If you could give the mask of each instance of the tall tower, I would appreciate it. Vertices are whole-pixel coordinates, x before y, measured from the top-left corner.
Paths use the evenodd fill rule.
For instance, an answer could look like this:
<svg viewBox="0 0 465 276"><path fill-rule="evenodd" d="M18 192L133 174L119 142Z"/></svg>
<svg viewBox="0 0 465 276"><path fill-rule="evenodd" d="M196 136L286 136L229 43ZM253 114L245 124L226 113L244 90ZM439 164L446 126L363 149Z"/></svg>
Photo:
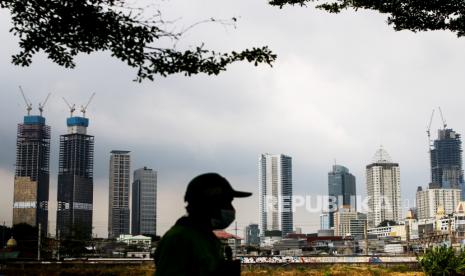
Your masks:
<svg viewBox="0 0 465 276"><path fill-rule="evenodd" d="M21 223L25 223L34 226L41 225L42 235L48 234L48 210L49 188L49 168L50 146L50 126L45 125L45 118L41 116L26 115L22 124L18 124L17 132L16 157L14 184L13 217L13 225Z"/></svg>
<svg viewBox="0 0 465 276"><path fill-rule="evenodd" d="M451 129L446 128L438 130L438 139L434 140L433 145L430 151L431 169L431 181L430 188L462 188L464 180L462 165L462 151L460 135Z"/></svg>
<svg viewBox="0 0 465 276"><path fill-rule="evenodd" d="M130 151L112 150L110 158L109 193L109 208L108 231L109 238L115 238L122 234L129 234L130 232L129 224L130 220L129 201L130 189L129 191L130 177Z"/></svg>
<svg viewBox="0 0 465 276"><path fill-rule="evenodd" d="M334 204L339 207L346 206L351 206L351 209L355 211L356 209L356 183L355 176L351 174L347 168L343 166L339 165L333 165L332 170L328 174L328 195L336 201L330 203ZM329 211L329 226L334 228L334 214L337 210Z"/></svg>
<svg viewBox="0 0 465 276"><path fill-rule="evenodd" d="M259 159L259 178L260 220L260 232L262 236L266 235L266 231L281 231L283 236L293 232L292 194L292 157L281 154L274 155L268 154L262 154Z"/></svg>
<svg viewBox="0 0 465 276"><path fill-rule="evenodd" d="M156 235L156 221L157 215L156 211L157 193L157 172L145 167L134 171L134 177L132 187L132 226L131 233L132 235L147 234Z"/></svg>
<svg viewBox="0 0 465 276"><path fill-rule="evenodd" d="M59 168L58 176L57 211L57 233L62 237L71 237L79 239L87 239L92 237L93 192L93 171L94 149L94 136L88 135L87 130L89 123L89 119L84 117L69 117L67 121L68 132L60 137Z"/></svg>
<svg viewBox="0 0 465 276"><path fill-rule="evenodd" d="M400 175L399 166L397 163L393 163L388 153L384 149L380 148L376 153L373 159L373 163L366 166L366 177L368 201L368 227L375 227L385 220L390 220L398 222L402 219L400 189Z"/></svg>

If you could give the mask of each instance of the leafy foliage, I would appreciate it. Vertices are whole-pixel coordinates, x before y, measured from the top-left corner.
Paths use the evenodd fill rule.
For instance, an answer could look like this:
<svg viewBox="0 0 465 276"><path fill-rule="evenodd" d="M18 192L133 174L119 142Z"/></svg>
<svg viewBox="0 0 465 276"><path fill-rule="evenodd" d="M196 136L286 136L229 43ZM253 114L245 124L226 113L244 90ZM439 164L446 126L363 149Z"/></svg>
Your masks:
<svg viewBox="0 0 465 276"><path fill-rule="evenodd" d="M252 48L240 52L224 53L218 53L205 49L201 45L192 50L178 51L174 46L166 48L153 46L157 41L160 45L161 39L166 38L177 41L183 33L174 33L163 29L164 21L156 18L146 19L142 16L143 10L135 9L127 6L125 0L0 0L0 7L9 9L12 17L13 26L10 31L20 38L19 44L21 51L13 57L12 63L16 65L27 66L31 64L33 55L41 51L45 52L52 61L64 67L71 68L75 67L74 58L79 53L90 53L98 51L110 51L111 55L125 62L132 67L137 68L137 80L149 79L153 80L154 75L166 76L170 74L181 73L188 75L203 73L213 75L225 70L227 65L237 61L247 61L256 64L262 63L271 64L277 57L266 47Z"/></svg>
<svg viewBox="0 0 465 276"><path fill-rule="evenodd" d="M337 13L349 8L374 10L388 15L388 24L393 25L395 30L427 31L432 30L449 30L455 33L460 37L465 35L465 0L449 0L445 1L437 0L388 0L384 1L376 0L335 0L331 1L321 0L270 0L269 4L281 7L288 5L299 5L303 6L311 2L317 2L317 8L325 10L332 13Z"/></svg>
<svg viewBox="0 0 465 276"><path fill-rule="evenodd" d="M385 220L381 222L377 227L385 227L389 225L389 226L393 226L398 225L398 223L392 220Z"/></svg>
<svg viewBox="0 0 465 276"><path fill-rule="evenodd" d="M434 276L439 275L465 275L465 251L463 250L456 254L453 248L445 246L440 247L436 247L430 250L424 255L420 259L418 256L419 263L425 273L425 274Z"/></svg>

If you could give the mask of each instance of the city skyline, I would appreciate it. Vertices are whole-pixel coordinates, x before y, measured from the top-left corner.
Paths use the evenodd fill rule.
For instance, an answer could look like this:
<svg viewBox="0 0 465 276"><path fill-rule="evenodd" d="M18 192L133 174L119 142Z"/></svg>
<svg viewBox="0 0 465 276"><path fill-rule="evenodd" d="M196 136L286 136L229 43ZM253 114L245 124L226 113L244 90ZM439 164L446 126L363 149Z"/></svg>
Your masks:
<svg viewBox="0 0 465 276"><path fill-rule="evenodd" d="M63 156L68 155L77 154L75 153L64 153L62 148L66 148L64 142L64 137L70 135L74 137L75 136L83 135L92 138L91 141L92 146L87 146L91 152L93 152L93 136L87 135L88 119L83 117L75 116L77 117L70 117L67 119L68 131L68 135L60 135L60 171L72 171L76 169L70 168L64 168L66 167L63 162ZM127 184L128 188L127 194L128 194L127 198L129 198L129 189L133 189L132 200L132 209L127 207L128 213L131 219L132 226L129 226L129 219L123 220L128 222L127 228L131 230L127 230L123 225L123 231L118 231L122 233L131 233L135 230L134 218L136 208L134 208L135 200L136 200L135 195L136 177L137 172L141 170L152 170L146 168L148 167L144 167L140 169L134 170L134 181L132 184L131 188ZM381 147L376 153L373 159L373 163L367 166L367 170L372 168L373 166L376 167L376 165L387 165L389 166L394 165L395 168L398 164L392 162L388 153ZM350 182L350 190L354 188L355 180L355 176L351 175L346 167L339 165L333 165L332 172L328 172L328 186L331 182L331 178L333 172L333 174L339 173L338 174L344 173L349 174L352 180ZM113 172L117 166L122 166L119 159L114 162L113 160L115 156L121 157L122 156L129 156L130 151L113 150L111 151L110 166L110 175L113 175L112 170ZM41 116L28 116L30 115L24 117L25 123L26 125L34 123L38 123L45 124L45 118ZM259 160L266 160L265 156L274 157L285 157L291 160L290 157L280 154L276 155L266 154L262 154ZM80 166L77 169L84 169L84 171L90 172L92 175L92 165L90 165L90 168L83 168L87 166ZM130 160L128 164L124 166L123 170L126 172L130 172ZM278 164L270 165L272 162L265 162L265 167L271 166L270 168L278 166L276 165ZM349 196L349 193L352 193L351 195L355 197L356 193L351 191L343 196L344 199ZM63 225L60 229L64 235L69 235L69 231L63 230ZM263 174L262 170L263 164L259 169L258 175L262 175ZM60 191L58 191L58 204L60 207ZM394 203L398 205L398 201L400 201L400 196L397 200L393 200ZM395 206L393 206L399 210L401 215L403 209ZM129 184L129 177L123 177ZM439 129L438 132L445 131L446 129L443 130ZM90 226L88 232L94 227ZM46 228L44 231L52 232ZM92 207L89 207L88 210L92 211ZM392 213L400 213L397 210ZM109 228L111 230L111 225L109 221ZM137 229L136 234L141 233ZM57 211L57 216L58 216L60 208ZM370 184L370 180L367 180L367 186L369 182ZM156 222L156 211L154 217ZM21 125L19 125L18 132L19 136L19 130ZM460 139L460 134L456 136ZM289 167L292 167L292 163L290 163ZM271 173L275 177L276 177L275 173ZM92 215L90 215L90 220L92 220ZM109 230L109 235L113 232ZM112 182L111 177L108 181ZM370 207L374 204L369 203ZM75 146L71 146L71 148L76 148ZM109 197L111 197L111 193L109 193ZM152 228L156 229L156 225ZM282 179L282 176L277 178ZM77 207L78 210L82 207ZM45 126L49 129L51 127ZM290 172L292 175L292 168ZM292 210L292 204L290 204L291 208ZM453 130L447 129L447 130L451 131ZM66 141L71 139L65 139ZM461 151L459 151L459 152L461 156ZM271 163L268 166L267 163ZM371 175L369 172L367 175ZM418 194L417 196L417 202L418 200ZM156 203L154 208L156 209ZM453 208L448 206L447 208ZM115 236L113 233L111 236ZM58 231L59 228L55 229ZM94 157L89 157L92 159ZM258 163L263 163L262 161ZM127 203L129 206L129 201ZM347 204L344 205L348 207ZM111 208L111 204L110 206L109 210ZM90 236L90 231L88 235ZM92 203L89 205L92 206ZM373 226L373 223L370 225ZM131 159L125 160L127 161ZM85 161L83 164L85 165ZM110 211L109 217L111 213ZM394 218L396 215L394 214ZM50 132L50 130L47 131ZM47 146L50 147L50 145ZM397 173L398 175L398 170ZM111 185L110 188L111 190ZM156 199L156 194L155 197ZM357 209L352 209L355 210Z"/></svg>
<svg viewBox="0 0 465 276"><path fill-rule="evenodd" d="M59 133L66 133L66 127L62 119L68 110L61 97L81 105L93 91L98 94L88 112L92 122L92 135L96 136L94 184L94 231L100 236L107 236L108 151L120 148L129 149L134 157L134 168L146 166L160 170L159 183L159 207L159 234L163 234L184 211L183 194L188 181L202 172L215 171L225 176L236 188L254 192L253 197L234 202L239 228L258 220L258 194L256 164L257 155L262 152L284 152L293 157L294 193L316 195L327 193L327 172L335 159L349 168L357 179L357 191L365 195L365 167L379 143L385 145L401 167L401 198L414 202L417 185L426 186L431 179L426 129L431 109L441 105L448 124L459 133L464 133L463 111L459 104L465 100L462 87L465 41L448 32L411 33L407 31L397 32L385 24L386 16L365 11L346 11L336 16L321 12L312 8L286 7L282 10L268 7L259 2L239 1L232 3L193 0L187 4L169 0L160 4L166 18L171 19L183 15L180 26L210 18L230 18L237 15L237 28L208 23L195 28L177 46L199 45L202 41L210 49L225 51L263 45L267 45L279 56L273 68L237 63L218 76L185 76L156 77L154 82L133 83L134 71L105 52L76 56L76 68L72 70L59 67L46 60L42 52L35 56L31 67L23 68L11 64L11 55L18 52L17 39L8 31L11 27L8 13L1 11L0 22L2 46L0 50L2 85L0 96L2 115L0 119L0 182L5 191L0 197L0 221L11 225L12 215L16 124L23 119L24 107L17 86L21 84L33 104L42 101L49 92L53 93L43 114L53 130L51 142L49 213L56 213ZM318 229L318 215L298 209L293 223L308 232ZM49 216L52 234L56 223L54 216ZM439 129L443 125L435 118L432 129Z"/></svg>

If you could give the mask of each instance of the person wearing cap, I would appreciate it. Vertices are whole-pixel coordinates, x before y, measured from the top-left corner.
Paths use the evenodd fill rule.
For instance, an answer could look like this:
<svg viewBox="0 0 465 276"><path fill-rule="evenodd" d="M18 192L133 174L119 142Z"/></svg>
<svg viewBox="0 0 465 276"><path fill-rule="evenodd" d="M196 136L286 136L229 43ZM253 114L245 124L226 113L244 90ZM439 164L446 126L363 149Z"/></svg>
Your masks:
<svg viewBox="0 0 465 276"><path fill-rule="evenodd" d="M252 194L248 192L235 191L224 177L216 173L208 173L197 176L189 182L184 199L186 203L187 215L178 219L174 226L166 232L159 243L154 255L156 276L181 276L240 275L240 262L232 260L230 248L226 250L212 231L227 228L235 219L235 210L231 203L235 197L247 197Z"/></svg>

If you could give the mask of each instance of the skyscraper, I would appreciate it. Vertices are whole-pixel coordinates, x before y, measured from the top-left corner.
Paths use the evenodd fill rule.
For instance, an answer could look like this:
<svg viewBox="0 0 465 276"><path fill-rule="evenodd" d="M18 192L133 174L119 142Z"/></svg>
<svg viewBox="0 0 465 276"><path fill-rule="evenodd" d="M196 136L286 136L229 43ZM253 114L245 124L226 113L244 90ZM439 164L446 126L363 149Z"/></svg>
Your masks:
<svg viewBox="0 0 465 276"><path fill-rule="evenodd" d="M400 189L400 175L399 166L397 163L393 163L388 153L384 149L380 148L376 153L373 159L373 163L366 166L366 174L368 202L368 227L375 227L385 220L390 220L398 222L402 219Z"/></svg>
<svg viewBox="0 0 465 276"><path fill-rule="evenodd" d="M130 166L130 151L112 150L110 158L109 193L109 208L108 231L109 238L115 238L122 234L130 234L129 224L130 220L129 202Z"/></svg>
<svg viewBox="0 0 465 276"><path fill-rule="evenodd" d="M431 181L430 188L462 188L464 180L462 166L462 152L460 135L451 129L443 129L438 130L438 139L434 140L432 147L430 150L431 170Z"/></svg>
<svg viewBox="0 0 465 276"><path fill-rule="evenodd" d="M13 225L21 223L25 223L34 226L41 225L41 231L44 235L48 233L48 210L49 188L49 169L50 147L50 126L45 125L45 118L41 116L26 115L22 124L18 124L17 132L16 157L14 184L13 215Z"/></svg>
<svg viewBox="0 0 465 276"><path fill-rule="evenodd" d="M132 235L147 234L156 235L156 217L157 187L157 172L145 167L134 171L134 177L132 187L132 227L131 231Z"/></svg>
<svg viewBox="0 0 465 276"><path fill-rule="evenodd" d="M75 116L67 118L67 134L61 135L60 140L58 185L57 202L58 200L57 212L57 233L62 237L70 237L86 239L92 236L93 193L93 171L94 149L94 136L88 135L87 130L89 123L89 118Z"/></svg>
<svg viewBox="0 0 465 276"><path fill-rule="evenodd" d="M259 159L259 173L260 229L262 236L266 235L266 231L281 231L282 236L292 233L293 229L292 196L292 157L281 154L274 155L268 154L262 154Z"/></svg>
<svg viewBox="0 0 465 276"><path fill-rule="evenodd" d="M356 210L356 185L355 176L351 174L347 168L343 166L339 165L333 165L332 170L328 174L328 196L336 201L330 202L338 208L344 206L351 206L351 209ZM330 227L334 227L334 213L338 210L329 210L329 223Z"/></svg>

